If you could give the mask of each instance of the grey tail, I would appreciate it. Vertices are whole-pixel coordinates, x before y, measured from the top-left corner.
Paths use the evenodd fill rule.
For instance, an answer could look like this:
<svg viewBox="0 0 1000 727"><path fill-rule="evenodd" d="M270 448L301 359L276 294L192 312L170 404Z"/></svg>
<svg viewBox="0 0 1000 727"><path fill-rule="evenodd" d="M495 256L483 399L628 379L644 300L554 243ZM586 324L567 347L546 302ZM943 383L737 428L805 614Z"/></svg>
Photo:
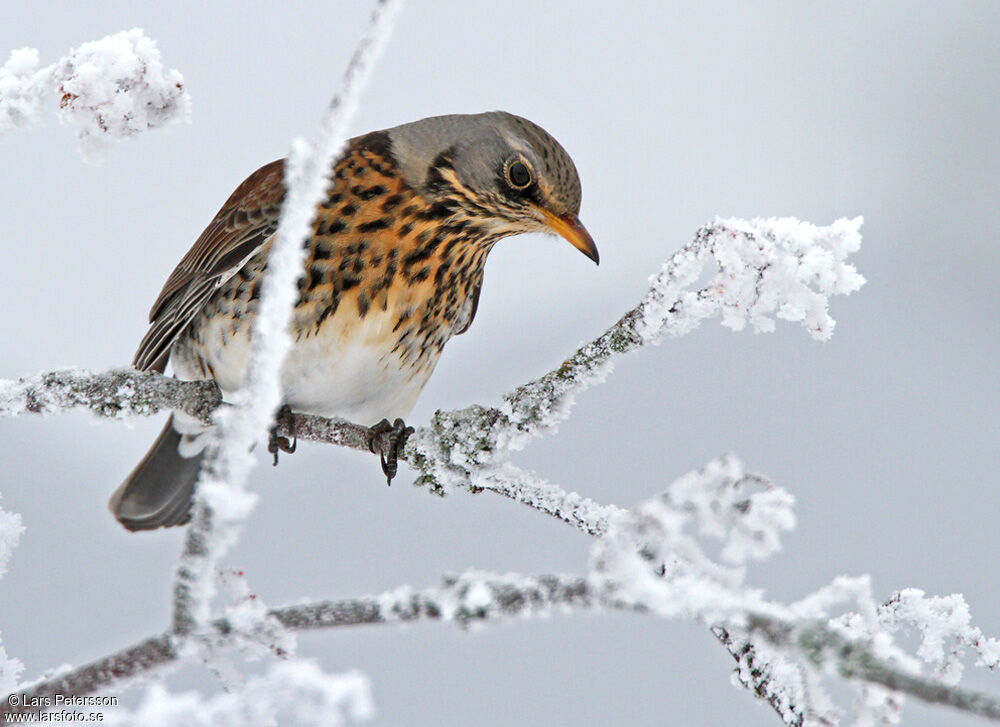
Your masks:
<svg viewBox="0 0 1000 727"><path fill-rule="evenodd" d="M119 522L131 532L186 524L190 518L192 499L202 460L202 453L187 459L181 456L177 448L182 435L174 429L172 415L157 440L143 459L113 494L109 501L109 508Z"/></svg>

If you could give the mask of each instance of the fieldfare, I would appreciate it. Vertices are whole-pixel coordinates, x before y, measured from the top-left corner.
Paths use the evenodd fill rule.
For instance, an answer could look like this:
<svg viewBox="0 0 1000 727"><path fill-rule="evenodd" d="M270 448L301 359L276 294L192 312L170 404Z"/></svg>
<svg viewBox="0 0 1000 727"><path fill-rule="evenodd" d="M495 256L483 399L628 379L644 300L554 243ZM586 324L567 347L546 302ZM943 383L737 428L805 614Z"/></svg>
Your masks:
<svg viewBox="0 0 1000 727"><path fill-rule="evenodd" d="M578 218L582 190L574 163L560 144L537 124L502 111L428 118L354 138L334 166L325 200L318 206L291 326L293 346L280 372L286 406L297 412L340 417L362 423L400 419L409 413L450 337L467 331L476 314L487 255L498 240L515 234L539 231L559 234L597 263L598 249ZM261 286L284 195L282 159L259 168L238 187L167 280L150 313L151 325L134 358L136 369L164 372L169 361L178 379L215 379L224 394L242 388L250 354L250 332L257 314ZM209 429L198 421L175 412L149 452L112 496L109 505L116 518L131 531L186 523Z"/></svg>

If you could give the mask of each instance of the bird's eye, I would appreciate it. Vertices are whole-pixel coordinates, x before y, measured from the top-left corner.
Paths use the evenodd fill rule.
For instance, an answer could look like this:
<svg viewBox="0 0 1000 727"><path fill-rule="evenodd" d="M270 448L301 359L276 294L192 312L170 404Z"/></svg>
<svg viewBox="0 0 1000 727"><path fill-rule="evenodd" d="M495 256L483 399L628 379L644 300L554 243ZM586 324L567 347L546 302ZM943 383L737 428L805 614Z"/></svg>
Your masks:
<svg viewBox="0 0 1000 727"><path fill-rule="evenodd" d="M508 166L507 173L507 179L511 187L518 190L522 190L526 188L530 185L532 180L530 171L525 163L521 161L516 161Z"/></svg>

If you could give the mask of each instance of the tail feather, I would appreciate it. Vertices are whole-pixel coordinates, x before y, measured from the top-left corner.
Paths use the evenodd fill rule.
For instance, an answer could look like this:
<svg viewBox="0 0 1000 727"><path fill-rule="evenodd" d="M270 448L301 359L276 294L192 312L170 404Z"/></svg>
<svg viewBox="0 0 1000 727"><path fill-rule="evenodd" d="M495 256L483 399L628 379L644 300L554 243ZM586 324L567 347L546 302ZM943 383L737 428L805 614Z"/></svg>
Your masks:
<svg viewBox="0 0 1000 727"><path fill-rule="evenodd" d="M133 531L146 530L185 524L190 518L191 504L202 461L202 453L191 457L182 457L178 449L182 436L174 427L172 415L157 440L143 459L109 499L109 508L119 522L127 529Z"/></svg>

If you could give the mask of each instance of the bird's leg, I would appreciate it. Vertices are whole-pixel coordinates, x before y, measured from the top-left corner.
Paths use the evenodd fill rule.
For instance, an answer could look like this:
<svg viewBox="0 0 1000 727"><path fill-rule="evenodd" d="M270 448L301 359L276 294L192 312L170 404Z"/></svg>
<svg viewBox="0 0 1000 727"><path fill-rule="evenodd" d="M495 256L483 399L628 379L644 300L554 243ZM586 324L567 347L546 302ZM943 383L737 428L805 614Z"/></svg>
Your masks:
<svg viewBox="0 0 1000 727"><path fill-rule="evenodd" d="M294 415L290 407L286 403L278 411L275 418L275 423L270 432L268 444L268 452L274 456L273 466L278 466L279 452L292 453L296 452L297 440L294 435ZM283 427L292 432L292 439L278 436L278 430Z"/></svg>
<svg viewBox="0 0 1000 727"><path fill-rule="evenodd" d="M409 436L414 432L414 428L406 426L402 418L398 418L392 423L385 419L371 427L368 432L368 444L370 451L379 453L383 472L387 479L387 485L391 485L391 481L397 472L398 455L402 451ZM378 450L375 449L378 443Z"/></svg>

